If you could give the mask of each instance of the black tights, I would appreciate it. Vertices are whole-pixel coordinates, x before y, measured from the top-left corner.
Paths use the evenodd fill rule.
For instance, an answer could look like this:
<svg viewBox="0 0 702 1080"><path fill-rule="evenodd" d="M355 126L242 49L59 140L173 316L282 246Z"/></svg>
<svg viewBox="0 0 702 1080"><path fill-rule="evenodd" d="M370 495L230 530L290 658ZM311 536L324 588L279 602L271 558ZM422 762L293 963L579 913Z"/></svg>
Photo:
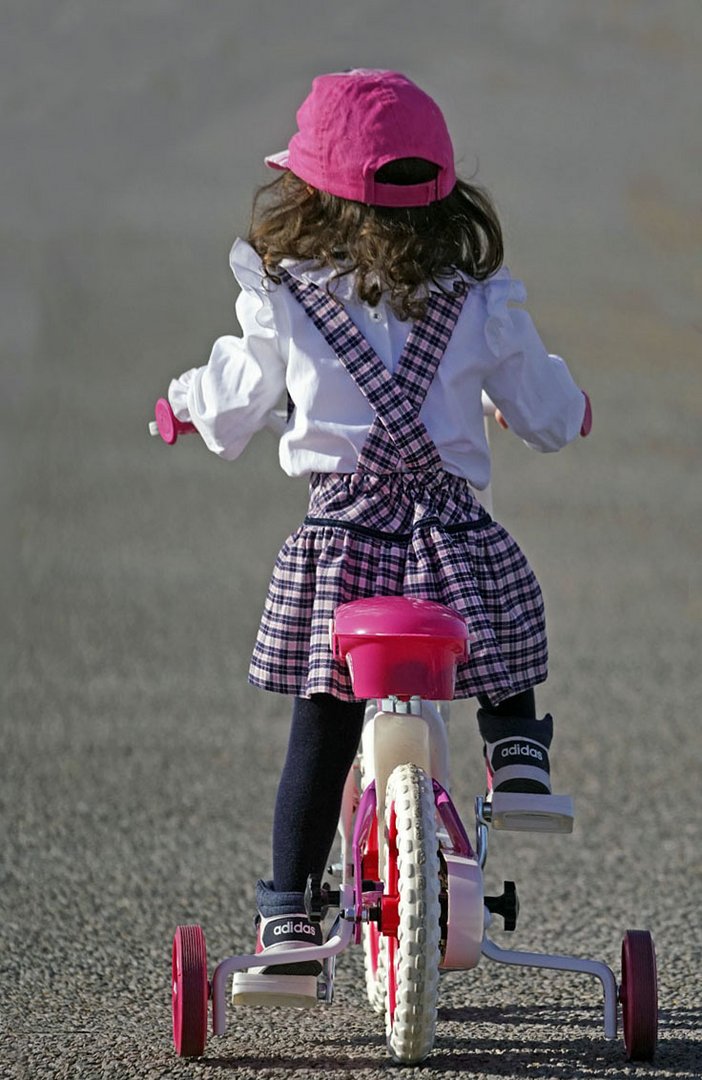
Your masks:
<svg viewBox="0 0 702 1080"><path fill-rule="evenodd" d="M287 757L280 780L275 807L273 834L273 879L275 892L302 892L310 872L323 873L336 831L346 777L353 762L360 738L365 707L365 702L343 702L327 694L318 694L309 699L295 698Z"/></svg>
<svg viewBox="0 0 702 1080"><path fill-rule="evenodd" d="M346 777L353 762L360 738L365 708L365 702L343 702L328 694L317 694L308 699L295 698L288 750L279 785L275 807L273 834L273 879L275 892L303 892L309 873L323 873L336 831ZM496 716L525 718L535 718L534 690L527 690L494 707L483 694L478 699L482 708Z"/></svg>

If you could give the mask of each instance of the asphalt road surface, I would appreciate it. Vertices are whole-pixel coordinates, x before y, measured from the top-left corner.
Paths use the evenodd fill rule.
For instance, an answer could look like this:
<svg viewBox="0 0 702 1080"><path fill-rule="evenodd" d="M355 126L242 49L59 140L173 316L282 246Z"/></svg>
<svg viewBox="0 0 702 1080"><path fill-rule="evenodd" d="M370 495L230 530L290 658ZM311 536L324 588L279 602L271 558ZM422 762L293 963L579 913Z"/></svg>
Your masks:
<svg viewBox="0 0 702 1080"><path fill-rule="evenodd" d="M446 108L462 169L492 189L504 217L510 266L530 287L529 307L550 349L562 353L595 402L594 434L555 457L532 454L507 432L494 433L496 509L524 546L543 582L549 613L552 673L539 702L555 715L554 785L576 798L577 824L573 837L499 836L487 866L488 891L516 878L523 911L514 946L599 957L618 970L623 930L650 927L659 955L661 1042L654 1066L628 1066L620 1043L603 1040L598 985L590 978L502 968L490 963L443 979L436 1049L422 1077L698 1077L702 1073L700 985L700 524L699 122L701 9L696 0L591 3L575 0L350 3L153 0L5 0L0 45L2 348L2 708L0 906L0 1077L75 1078L381 1077L389 1072L381 1022L365 1007L358 951L341 957L335 1006L307 1014L239 1010L199 1063L176 1060L170 1038L170 940L176 923L202 922L212 960L251 948L254 880L268 869L272 802L286 739L288 702L246 687L246 666L275 551L304 510L305 485L278 470L274 437L262 432L237 464L222 464L193 439L170 450L145 435L151 406L173 374L206 359L212 339L233 327L229 242L246 229L251 190L265 179L261 157L286 145L296 107L316 72L360 65L404 68ZM464 702L453 712L454 791L466 816L482 781L474 708Z"/></svg>

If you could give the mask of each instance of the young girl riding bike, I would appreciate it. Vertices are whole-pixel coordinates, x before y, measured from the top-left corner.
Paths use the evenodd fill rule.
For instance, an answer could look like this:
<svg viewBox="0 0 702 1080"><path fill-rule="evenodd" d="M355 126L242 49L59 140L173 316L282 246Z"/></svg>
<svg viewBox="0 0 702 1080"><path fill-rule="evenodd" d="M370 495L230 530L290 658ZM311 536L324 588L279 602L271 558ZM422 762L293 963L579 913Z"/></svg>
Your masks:
<svg viewBox="0 0 702 1080"><path fill-rule="evenodd" d="M280 175L257 196L249 241L235 241L230 264L241 289L236 308L242 334L216 340L208 365L190 370L170 384L169 399L178 419L194 423L209 448L227 460L237 458L285 392L290 416L280 443L280 464L290 476L310 476L310 504L304 523L285 542L276 562L250 668L252 684L294 697L291 733L274 814L272 879L257 882L261 966L235 976L235 1001L315 1003L317 963L265 968L265 952L321 941L321 930L304 915L303 892L309 873L322 873L334 838L345 780L359 742L365 703L354 699L348 671L331 656L328 622L339 604L371 595L410 595L438 601L463 614L473 637L470 660L457 671L456 697L478 697L478 721L494 790L548 793L552 717L537 718L533 688L547 677L547 648L541 591L516 541L484 510L476 494L490 482L490 458L483 425L481 393L486 390L506 422L529 446L555 452L588 428L589 404L561 359L547 353L527 313L510 305L525 301L525 288L502 267L503 247L499 221L487 193L455 177L452 143L439 107L404 75L389 71L355 70L317 77L297 114L298 128L287 150L266 160Z"/></svg>

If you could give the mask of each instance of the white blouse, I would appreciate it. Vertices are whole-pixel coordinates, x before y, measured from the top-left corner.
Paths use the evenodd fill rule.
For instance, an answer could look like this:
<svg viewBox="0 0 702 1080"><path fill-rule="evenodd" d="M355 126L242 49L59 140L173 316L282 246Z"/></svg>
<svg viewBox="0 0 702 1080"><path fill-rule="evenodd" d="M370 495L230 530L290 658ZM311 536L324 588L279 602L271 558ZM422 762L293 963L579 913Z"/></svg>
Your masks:
<svg viewBox="0 0 702 1080"><path fill-rule="evenodd" d="M224 336L215 341L208 364L188 371L170 383L168 397L178 419L193 421L209 449L228 460L238 458L255 432L261 428L287 388L296 408L279 441L280 465L291 477L316 472L353 472L374 416L371 406L290 291L265 280L260 259L250 245L238 239L231 250L230 265L241 290L235 305L242 336ZM560 357L548 354L527 312L509 305L526 301L525 287L504 268L485 282L468 281L470 288L460 316L427 395L420 414L448 472L464 477L475 488L482 491L490 480L490 457L483 422L481 396L483 389L502 412L511 428L531 447L546 452L558 450L578 435L584 418L585 399ZM383 299L375 308L361 302L354 296L352 279L344 277L332 287L357 327L390 371L395 371L411 325L396 318ZM281 265L299 281L326 286L332 271L288 260Z"/></svg>

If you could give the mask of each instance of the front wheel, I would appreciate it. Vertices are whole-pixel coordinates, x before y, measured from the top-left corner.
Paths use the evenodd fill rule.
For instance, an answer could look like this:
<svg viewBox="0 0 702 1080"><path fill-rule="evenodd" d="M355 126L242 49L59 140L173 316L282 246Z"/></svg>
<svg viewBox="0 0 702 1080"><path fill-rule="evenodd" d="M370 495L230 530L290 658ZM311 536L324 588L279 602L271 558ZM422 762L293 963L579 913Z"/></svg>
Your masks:
<svg viewBox="0 0 702 1080"><path fill-rule="evenodd" d="M386 992L385 999L387 1046L394 1060L403 1064L417 1064L427 1057L433 1046L436 1021L440 959L440 868L432 782L423 770L412 764L396 767L388 780L386 800L384 923ZM398 928L392 933L392 922L396 922ZM396 904L396 918L392 918Z"/></svg>

